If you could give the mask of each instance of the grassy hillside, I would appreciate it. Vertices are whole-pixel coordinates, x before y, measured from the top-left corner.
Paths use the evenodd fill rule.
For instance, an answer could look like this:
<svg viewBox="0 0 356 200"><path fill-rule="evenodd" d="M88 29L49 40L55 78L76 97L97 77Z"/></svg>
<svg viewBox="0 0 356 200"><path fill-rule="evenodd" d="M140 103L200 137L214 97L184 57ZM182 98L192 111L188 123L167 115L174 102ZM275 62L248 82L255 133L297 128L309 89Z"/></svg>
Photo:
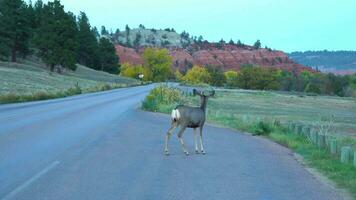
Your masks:
<svg viewBox="0 0 356 200"><path fill-rule="evenodd" d="M0 95L13 94L22 95L31 94L39 92L44 92L53 93L66 90L74 86L78 83L79 87L85 92L92 90L94 88L105 84L119 86L123 87L138 84L138 81L132 79L93 70L84 66L78 65L76 72L68 71L64 72L61 74L55 73L51 73L47 68L40 64L26 60L21 63L16 63L0 62L0 75L1 79L0 84Z"/></svg>

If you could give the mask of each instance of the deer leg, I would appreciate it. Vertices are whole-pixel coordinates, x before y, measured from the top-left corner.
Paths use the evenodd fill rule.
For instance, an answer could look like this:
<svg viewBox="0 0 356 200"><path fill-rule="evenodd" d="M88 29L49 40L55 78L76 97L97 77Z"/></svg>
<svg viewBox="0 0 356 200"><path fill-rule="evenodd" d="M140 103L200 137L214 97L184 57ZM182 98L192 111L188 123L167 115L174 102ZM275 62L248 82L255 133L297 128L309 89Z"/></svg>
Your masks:
<svg viewBox="0 0 356 200"><path fill-rule="evenodd" d="M179 132L178 133L178 138L181 144L183 151L186 155L189 155L189 153L186 148L182 137L184 130L185 132L186 126L182 126Z"/></svg>
<svg viewBox="0 0 356 200"><path fill-rule="evenodd" d="M203 146L202 133L203 127L200 127L200 142L201 152L202 154L206 154L206 152L204 150Z"/></svg>
<svg viewBox="0 0 356 200"><path fill-rule="evenodd" d="M165 139L165 150L164 150L166 155L169 155L168 144L168 142L172 134L173 130L177 127L176 123L172 122L172 125L167 132Z"/></svg>
<svg viewBox="0 0 356 200"><path fill-rule="evenodd" d="M195 147L195 151L198 155L199 152L198 147L198 141L197 143L198 138L196 137L198 137L197 132L195 127L194 129L194 137Z"/></svg>

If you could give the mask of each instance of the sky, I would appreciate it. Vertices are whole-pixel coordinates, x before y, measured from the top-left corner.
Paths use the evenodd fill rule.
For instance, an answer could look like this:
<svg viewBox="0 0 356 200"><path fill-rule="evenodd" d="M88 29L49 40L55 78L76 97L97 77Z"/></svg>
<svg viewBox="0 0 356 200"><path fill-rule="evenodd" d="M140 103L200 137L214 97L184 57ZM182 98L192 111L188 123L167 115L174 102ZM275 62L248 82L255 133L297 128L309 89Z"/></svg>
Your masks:
<svg viewBox="0 0 356 200"><path fill-rule="evenodd" d="M158 29L173 28L179 33L184 30L193 35L197 36L202 35L207 41L218 41L222 38L228 42L232 38L235 42L239 39L245 44L253 44L257 39L261 40L263 46L288 52L312 50L356 50L356 0L350 0L225 0L110 0L61 0L66 10L78 15L80 11L84 11L88 16L92 26L100 27L104 24L107 29L115 31L117 27L122 31L127 23L132 29L142 24L147 28L154 28Z"/></svg>

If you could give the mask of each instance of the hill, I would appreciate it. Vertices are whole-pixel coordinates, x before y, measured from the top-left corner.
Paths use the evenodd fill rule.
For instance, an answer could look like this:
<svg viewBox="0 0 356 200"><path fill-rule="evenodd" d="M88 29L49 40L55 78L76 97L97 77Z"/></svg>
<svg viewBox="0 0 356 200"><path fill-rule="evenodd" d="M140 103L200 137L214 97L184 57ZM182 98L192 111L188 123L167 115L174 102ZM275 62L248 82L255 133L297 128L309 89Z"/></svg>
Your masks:
<svg viewBox="0 0 356 200"><path fill-rule="evenodd" d="M140 28L132 29L107 35L115 44L116 52L120 59L120 63L140 64L144 63L141 57L143 50L147 47L167 48L173 58L173 67L183 72L195 65L200 65L204 66L211 65L218 66L226 70L239 70L242 65L256 65L264 67L273 67L286 70L299 72L303 70L308 70L312 71L312 69L299 64L290 59L287 54L282 51L273 50L269 48L257 48L238 42L231 41L228 43L222 40L218 42L208 42L201 37L191 37L188 33L184 32L180 34L176 33L173 29L158 30L154 29L145 29L142 25Z"/></svg>
<svg viewBox="0 0 356 200"><path fill-rule="evenodd" d="M104 72L94 70L78 64L77 70L75 72L71 71L65 71L60 74L51 72L43 65L39 63L28 60L24 60L19 63L0 62L0 75L1 79L0 84L0 95L10 94L30 94L38 92L48 92L53 93L66 90L74 86L78 83L79 86L84 92L89 91L98 86L107 84L110 85L126 86L138 84L137 80L122 77Z"/></svg>
<svg viewBox="0 0 356 200"><path fill-rule="evenodd" d="M143 46L160 47L184 47L190 44L193 40L188 37L185 37L180 34L176 33L174 29L156 30L158 29L147 29L142 26L139 28L131 29L127 29L127 31L123 31L117 32L114 34L109 35L115 43L123 45L129 47L139 47Z"/></svg>
<svg viewBox="0 0 356 200"><path fill-rule="evenodd" d="M288 54L290 58L296 62L300 63L307 66L313 67L314 69L318 69L322 71L337 73L337 74L356 73L356 51L329 51L323 50L325 51L315 51L297 52L293 52Z"/></svg>

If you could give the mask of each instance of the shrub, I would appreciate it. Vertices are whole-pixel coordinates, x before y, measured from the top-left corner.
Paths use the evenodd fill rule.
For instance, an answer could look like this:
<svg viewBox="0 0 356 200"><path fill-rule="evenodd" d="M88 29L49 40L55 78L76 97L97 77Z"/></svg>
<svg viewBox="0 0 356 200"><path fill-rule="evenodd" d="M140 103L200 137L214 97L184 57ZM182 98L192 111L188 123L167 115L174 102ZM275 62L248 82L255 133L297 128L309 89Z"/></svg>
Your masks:
<svg viewBox="0 0 356 200"><path fill-rule="evenodd" d="M155 111L159 110L159 106L162 105L172 105L177 104L181 101L181 97L180 90L161 85L161 86L155 88L151 90L149 94L144 100L142 104L142 107L144 110Z"/></svg>
<svg viewBox="0 0 356 200"><path fill-rule="evenodd" d="M272 132L273 128L273 127L270 123L262 121L259 121L255 126L253 135L268 135Z"/></svg>

